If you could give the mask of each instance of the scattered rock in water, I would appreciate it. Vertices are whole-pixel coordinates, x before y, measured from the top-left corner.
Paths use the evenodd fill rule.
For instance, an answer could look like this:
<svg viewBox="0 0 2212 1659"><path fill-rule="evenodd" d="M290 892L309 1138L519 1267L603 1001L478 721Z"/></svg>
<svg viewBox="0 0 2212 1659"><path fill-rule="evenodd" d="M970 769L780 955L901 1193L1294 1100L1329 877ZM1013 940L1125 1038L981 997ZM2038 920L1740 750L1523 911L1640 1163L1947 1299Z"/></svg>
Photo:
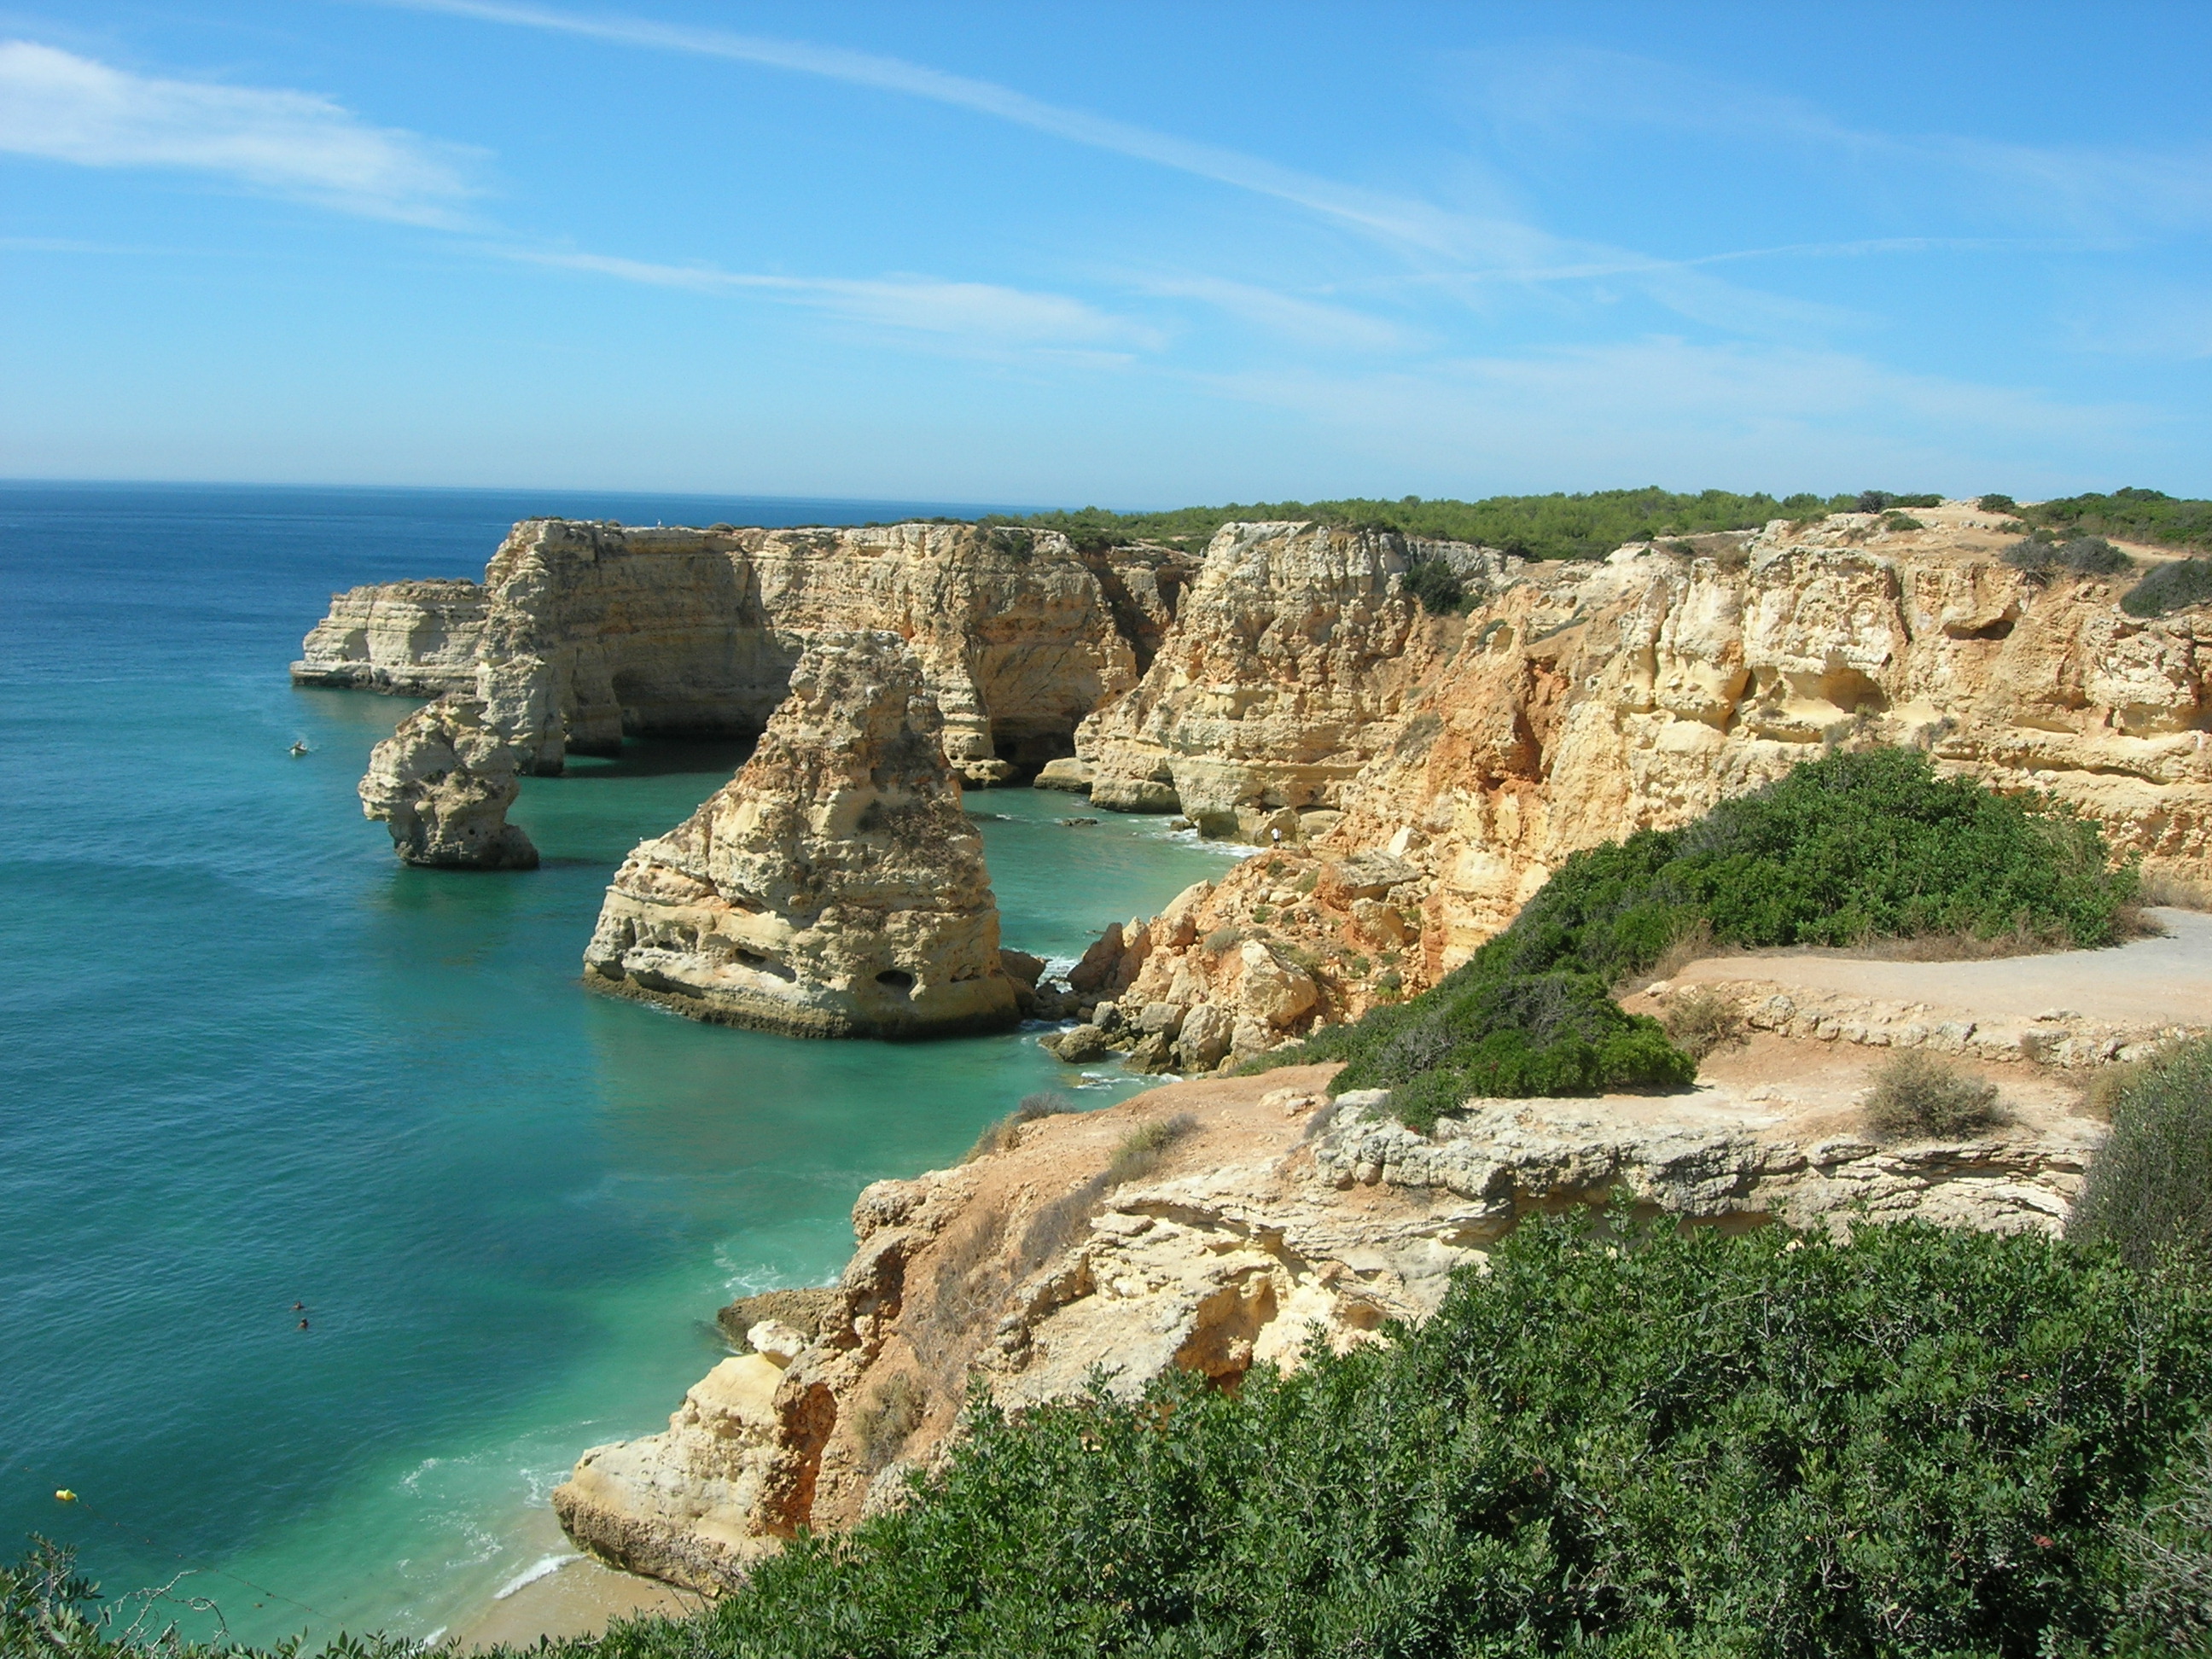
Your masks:
<svg viewBox="0 0 2212 1659"><path fill-rule="evenodd" d="M490 870L535 869L539 855L526 833L505 816L520 793L518 773L522 757L486 720L484 704L475 697L443 696L410 714L398 724L392 737L377 744L358 789L365 817L386 822L398 856L407 863L430 867Z"/></svg>
<svg viewBox="0 0 2212 1659"><path fill-rule="evenodd" d="M1095 1024L1080 1024L1066 1030L1047 1035L1040 1039L1040 1046L1066 1064L1083 1064L1102 1060L1111 1051L1105 1031Z"/></svg>
<svg viewBox="0 0 2212 1659"><path fill-rule="evenodd" d="M838 1293L835 1287L776 1289L738 1299L718 1311L715 1321L725 1336L742 1352L753 1349L749 1333L763 1322L774 1322L811 1338L818 1334L823 1319L837 1304Z"/></svg>
<svg viewBox="0 0 2212 1659"><path fill-rule="evenodd" d="M1055 823L1062 827L1081 827L1096 825L1101 821L1096 817L1069 817L1054 819Z"/></svg>

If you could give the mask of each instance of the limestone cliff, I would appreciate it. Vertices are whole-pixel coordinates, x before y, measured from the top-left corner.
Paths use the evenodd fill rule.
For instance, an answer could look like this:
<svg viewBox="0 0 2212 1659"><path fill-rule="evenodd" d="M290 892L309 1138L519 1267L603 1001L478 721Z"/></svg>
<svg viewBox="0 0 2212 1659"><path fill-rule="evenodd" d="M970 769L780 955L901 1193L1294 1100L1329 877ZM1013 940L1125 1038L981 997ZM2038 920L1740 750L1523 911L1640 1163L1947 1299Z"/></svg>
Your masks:
<svg viewBox="0 0 2212 1659"><path fill-rule="evenodd" d="M427 697L474 690L487 599L483 586L463 580L419 580L361 586L332 596L330 611L303 640L302 658L289 668L294 683Z"/></svg>
<svg viewBox="0 0 2212 1659"><path fill-rule="evenodd" d="M1097 763L1093 800L1112 805L1164 774L1245 834L1270 822L1253 808L1293 802L1322 750L1360 764L1322 785L1331 815L1306 814L1267 853L1152 922L1121 928L1088 967L1127 1019L1177 1028L1196 1015L1206 1041L1249 1013L1248 975L1265 980L1278 1037L1432 982L1501 927L1570 853L1638 830L1680 825L1832 744L1915 744L1938 765L2005 792L2045 791L2099 821L2118 854L2198 878L2212 855L2212 709L2203 647L2212 624L2201 610L2146 623L2118 610L2127 579L2042 580L1996 558L2016 531L1963 503L1920 511L1917 530L1856 514L1703 541L1703 549L1626 548L1605 563L1498 568L1471 615L1421 617L1371 591L1347 617L1334 566L1309 568L1270 626L1303 632L1274 649L1247 624L1201 660L1194 639L1212 623L1217 565L1244 558L1232 526L1210 551L1181 630L1133 694L1088 722L1080 739ZM1362 640L1354 690L1288 685L1286 664L1342 650L1348 637ZM1358 699L1368 723L1347 743L1340 708Z"/></svg>
<svg viewBox="0 0 2212 1659"><path fill-rule="evenodd" d="M568 752L613 753L627 735L757 735L782 697L805 641L822 630L885 629L913 647L943 716L946 757L969 783L1004 783L1070 752L1076 725L1100 704L1132 687L1170 629L1189 561L1170 549L1136 547L1079 554L1058 533L963 525L911 524L858 529L641 528L604 523L533 519L517 525L490 562L483 585L401 582L337 596L294 672L301 682L416 691L469 690L483 706L482 722L514 749L526 773L558 774Z"/></svg>
<svg viewBox="0 0 2212 1659"><path fill-rule="evenodd" d="M488 725L481 702L459 695L442 697L404 718L392 737L376 745L358 789L366 817L387 821L398 854L407 863L430 867L513 870L536 868L539 857L526 833L505 817L519 793L518 770L521 757L502 734Z"/></svg>
<svg viewBox="0 0 2212 1659"><path fill-rule="evenodd" d="M1292 836L1338 805L1338 792L1391 739L1407 694L1432 669L1439 640L1401 584L1409 563L1441 559L1483 586L1520 564L1472 548L1307 524L1254 523L1226 525L1211 544L1171 633L1137 690L1095 714L1077 733L1077 757L1089 769L1094 802L1122 810L1182 811L1207 834L1264 841L1273 830Z"/></svg>
<svg viewBox="0 0 2212 1659"><path fill-rule="evenodd" d="M915 653L895 634L825 629L814 632L750 760L681 827L636 847L615 876L585 957L587 984L651 999L696 1018L804 1036L895 1036L1008 1026L1016 1019L1017 989L1000 963L998 918L977 835L961 810L961 787L943 751L943 721Z"/></svg>

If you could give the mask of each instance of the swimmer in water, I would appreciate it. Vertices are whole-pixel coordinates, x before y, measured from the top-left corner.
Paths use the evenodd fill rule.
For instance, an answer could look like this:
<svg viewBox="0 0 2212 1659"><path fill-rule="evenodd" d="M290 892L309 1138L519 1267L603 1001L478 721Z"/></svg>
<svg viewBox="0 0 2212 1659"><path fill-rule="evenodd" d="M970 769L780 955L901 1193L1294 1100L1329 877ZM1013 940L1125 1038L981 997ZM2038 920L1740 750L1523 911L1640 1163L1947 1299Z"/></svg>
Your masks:
<svg viewBox="0 0 2212 1659"><path fill-rule="evenodd" d="M309 1329L309 1321L304 1317L298 1322L297 1328L303 1331Z"/></svg>

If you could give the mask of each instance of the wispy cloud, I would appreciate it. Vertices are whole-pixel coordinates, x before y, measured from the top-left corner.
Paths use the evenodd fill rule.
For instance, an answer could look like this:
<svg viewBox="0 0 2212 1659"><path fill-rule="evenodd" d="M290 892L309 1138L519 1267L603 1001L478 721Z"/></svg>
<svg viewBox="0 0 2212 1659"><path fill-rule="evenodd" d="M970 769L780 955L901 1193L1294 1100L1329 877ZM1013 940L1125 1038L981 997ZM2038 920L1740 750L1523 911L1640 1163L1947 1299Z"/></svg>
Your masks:
<svg viewBox="0 0 2212 1659"><path fill-rule="evenodd" d="M1407 246L1456 257L1534 263L1555 244L1547 234L1513 222L1454 213L1420 200L1357 189L1226 148L1199 143L1049 102L1017 89L885 56L618 15L579 13L506 0L382 0L383 3L667 52L758 64L929 100L1287 202L1348 226Z"/></svg>
<svg viewBox="0 0 2212 1659"><path fill-rule="evenodd" d="M1852 126L1812 101L1633 54L1588 47L1548 47L1474 55L1490 66L1480 97L1481 112L1501 124L1534 126L1564 137L1607 124L1719 134L1824 149L1855 161L1877 162L1885 182L1916 177L1941 190L1969 191L1982 208L2094 234L2109 234L2126 226L2166 228L2212 223L2212 152L2164 153L2116 146L2037 145L1935 132L1893 133Z"/></svg>
<svg viewBox="0 0 2212 1659"><path fill-rule="evenodd" d="M813 309L857 323L930 335L1001 349L1031 348L1155 349L1164 343L1158 331L1067 296L986 283L943 281L920 276L874 279L819 278L726 271L711 266L669 264L586 252L551 252L504 246L489 250L501 258L539 266L574 270L651 286L712 294L747 293Z"/></svg>
<svg viewBox="0 0 2212 1659"><path fill-rule="evenodd" d="M1190 300L1211 307L1248 325L1300 345L1336 350L1370 352L1404 350L1420 339L1412 330L1349 307L1285 293L1263 286L1200 274L1185 273L1164 276L1142 276L1129 279L1127 285L1140 293L1168 299Z"/></svg>
<svg viewBox="0 0 2212 1659"><path fill-rule="evenodd" d="M420 224L459 225L460 204L472 193L462 170L470 153L401 131L370 126L338 104L312 94L144 76L42 44L20 40L0 42L0 151L90 167L177 168L212 174L256 189L301 198L350 213Z"/></svg>

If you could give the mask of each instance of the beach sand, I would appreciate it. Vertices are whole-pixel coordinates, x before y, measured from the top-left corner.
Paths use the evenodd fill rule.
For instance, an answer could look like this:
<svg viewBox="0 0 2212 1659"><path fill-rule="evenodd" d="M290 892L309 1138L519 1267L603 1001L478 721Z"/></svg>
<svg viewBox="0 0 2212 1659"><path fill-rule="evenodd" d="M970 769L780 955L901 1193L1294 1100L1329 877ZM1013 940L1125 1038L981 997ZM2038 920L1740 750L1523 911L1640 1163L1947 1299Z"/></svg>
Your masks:
<svg viewBox="0 0 2212 1659"><path fill-rule="evenodd" d="M503 1644L520 1648L534 1644L541 1636L556 1638L598 1634L615 1620L641 1614L683 1614L706 1606L705 1598L657 1581L618 1571L587 1557L548 1556L560 1565L484 1604L452 1635L457 1649L466 1653Z"/></svg>

